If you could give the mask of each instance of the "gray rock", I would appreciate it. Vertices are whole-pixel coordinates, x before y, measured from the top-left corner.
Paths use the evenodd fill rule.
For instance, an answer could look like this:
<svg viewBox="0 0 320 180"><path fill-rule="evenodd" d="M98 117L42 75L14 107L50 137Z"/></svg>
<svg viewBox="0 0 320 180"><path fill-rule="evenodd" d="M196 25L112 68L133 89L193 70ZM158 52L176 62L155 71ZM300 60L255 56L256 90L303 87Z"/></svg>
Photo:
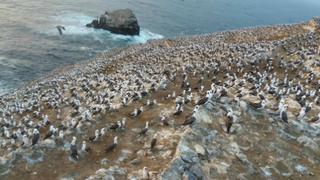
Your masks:
<svg viewBox="0 0 320 180"><path fill-rule="evenodd" d="M42 147L48 148L52 149L56 147L56 144L54 140L50 139L47 139L41 142L41 144Z"/></svg>
<svg viewBox="0 0 320 180"><path fill-rule="evenodd" d="M132 159L134 160L130 161L130 164L135 165L137 165L141 163L141 160L139 159Z"/></svg>
<svg viewBox="0 0 320 180"><path fill-rule="evenodd" d="M122 168L118 166L112 166L107 170L107 174L115 175L113 174L121 175L125 175L127 172L128 171L124 168Z"/></svg>
<svg viewBox="0 0 320 180"><path fill-rule="evenodd" d="M308 168L300 164L299 164L295 166L295 170L302 175L306 175L308 172Z"/></svg>
<svg viewBox="0 0 320 180"><path fill-rule="evenodd" d="M101 158L100 164L104 166L106 166L108 163L108 159L107 158L103 158L102 160Z"/></svg>
<svg viewBox="0 0 320 180"><path fill-rule="evenodd" d="M317 151L319 148L318 144L310 138L304 135L300 136L297 140L298 142L304 146L309 148L313 150L313 151Z"/></svg>
<svg viewBox="0 0 320 180"><path fill-rule="evenodd" d="M140 33L140 26L138 25L138 21L132 10L128 9L122 9L111 12L105 12L105 14L102 14L98 20L97 19L86 25L88 27L92 27L98 29L104 29L116 34L131 35L139 35Z"/></svg>
<svg viewBox="0 0 320 180"><path fill-rule="evenodd" d="M122 162L126 161L129 157L129 156L133 154L133 152L129 150L123 149L125 150L121 150L121 152L117 161Z"/></svg>
<svg viewBox="0 0 320 180"><path fill-rule="evenodd" d="M4 157L0 157L0 165L4 165L7 164L8 160L8 159Z"/></svg>

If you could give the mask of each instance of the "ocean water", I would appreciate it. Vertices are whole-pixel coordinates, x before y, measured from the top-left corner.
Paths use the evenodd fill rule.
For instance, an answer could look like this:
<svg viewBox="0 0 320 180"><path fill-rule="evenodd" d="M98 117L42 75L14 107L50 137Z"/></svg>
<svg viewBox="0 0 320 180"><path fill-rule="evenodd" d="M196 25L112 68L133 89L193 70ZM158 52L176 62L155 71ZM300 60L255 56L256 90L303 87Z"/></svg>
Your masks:
<svg viewBox="0 0 320 180"><path fill-rule="evenodd" d="M42 76L57 68L82 61L94 56L98 53L104 51L110 51L115 48L137 43L143 43L151 39L172 38L187 35L200 34L244 27L286 23L292 23L304 21L316 16L320 16L320 0L62 0L0 0L0 95ZM113 10L121 8L131 8L137 17L142 30L140 36L130 36L114 35L107 31L90 29L84 26L107 10ZM59 36L56 25L62 25L66 27L64 36Z"/></svg>

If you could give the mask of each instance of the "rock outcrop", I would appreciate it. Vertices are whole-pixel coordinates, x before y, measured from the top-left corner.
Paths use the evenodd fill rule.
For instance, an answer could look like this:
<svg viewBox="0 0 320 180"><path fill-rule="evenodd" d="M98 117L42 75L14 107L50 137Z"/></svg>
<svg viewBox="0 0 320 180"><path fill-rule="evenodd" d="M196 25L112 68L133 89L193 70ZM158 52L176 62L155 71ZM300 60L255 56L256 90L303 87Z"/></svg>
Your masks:
<svg viewBox="0 0 320 180"><path fill-rule="evenodd" d="M94 20L90 23L85 26L89 27L93 27L92 28L108 30L109 31L116 34L131 35L139 35L140 33L140 26L138 25L138 21L132 10L128 9L121 9L111 12L106 12L100 16L100 18Z"/></svg>

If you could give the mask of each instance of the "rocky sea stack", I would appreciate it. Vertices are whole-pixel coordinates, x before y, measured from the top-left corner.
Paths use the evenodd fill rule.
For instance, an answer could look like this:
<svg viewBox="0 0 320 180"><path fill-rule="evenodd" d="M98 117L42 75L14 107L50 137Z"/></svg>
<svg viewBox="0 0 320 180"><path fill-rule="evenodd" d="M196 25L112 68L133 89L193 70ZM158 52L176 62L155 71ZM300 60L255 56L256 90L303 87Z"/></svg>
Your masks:
<svg viewBox="0 0 320 180"><path fill-rule="evenodd" d="M128 9L119 9L121 10L116 10L112 12L106 12L100 16L100 18L94 20L90 23L85 26L90 27L92 27L98 29L104 29L116 34L131 35L139 35L140 33L140 27L138 23L138 21L132 10Z"/></svg>

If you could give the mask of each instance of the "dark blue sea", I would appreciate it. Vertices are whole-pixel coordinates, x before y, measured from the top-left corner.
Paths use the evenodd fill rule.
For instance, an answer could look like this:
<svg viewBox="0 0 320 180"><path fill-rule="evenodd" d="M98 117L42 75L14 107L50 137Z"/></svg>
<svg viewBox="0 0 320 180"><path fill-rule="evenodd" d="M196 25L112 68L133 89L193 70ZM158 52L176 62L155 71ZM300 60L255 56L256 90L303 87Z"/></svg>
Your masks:
<svg viewBox="0 0 320 180"><path fill-rule="evenodd" d="M109 51L113 48L125 46L129 44L144 43L148 40L206 33L240 28L242 27L299 22L307 20L315 16L320 16L320 0L0 0L0 94L6 93L13 89L18 87L44 75L57 68L82 61L94 56L101 51ZM129 8L133 10L137 17L142 30L140 36L129 36L115 35L103 30L87 29L84 25L107 10L113 10L121 8ZM66 27L64 36L59 36L56 25L62 25Z"/></svg>

